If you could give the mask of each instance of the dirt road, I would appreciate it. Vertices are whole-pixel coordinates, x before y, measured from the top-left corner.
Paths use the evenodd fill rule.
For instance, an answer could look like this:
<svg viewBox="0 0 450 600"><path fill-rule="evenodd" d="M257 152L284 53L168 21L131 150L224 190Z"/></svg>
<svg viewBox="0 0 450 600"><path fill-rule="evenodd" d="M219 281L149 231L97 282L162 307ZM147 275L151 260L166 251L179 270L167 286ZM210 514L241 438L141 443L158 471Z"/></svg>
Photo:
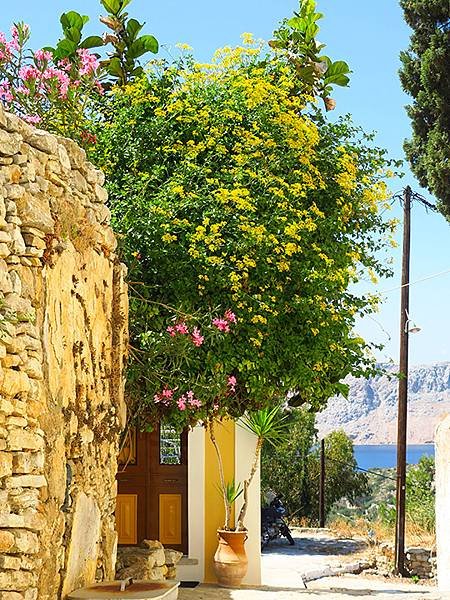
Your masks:
<svg viewBox="0 0 450 600"><path fill-rule="evenodd" d="M262 556L262 586L258 588L246 588L231 590L210 586L200 586L194 589L180 589L179 600L310 600L352 600L356 597L380 600L422 600L444 600L443 596L439 594L433 585L419 585L396 579L385 579L380 577L359 575L342 575L338 577L330 577L308 582L306 590L302 582L302 575L330 567L354 563L365 554L366 545L362 540L338 540L326 531L322 533L299 531L294 532L295 546L289 546L285 540L270 544Z"/></svg>

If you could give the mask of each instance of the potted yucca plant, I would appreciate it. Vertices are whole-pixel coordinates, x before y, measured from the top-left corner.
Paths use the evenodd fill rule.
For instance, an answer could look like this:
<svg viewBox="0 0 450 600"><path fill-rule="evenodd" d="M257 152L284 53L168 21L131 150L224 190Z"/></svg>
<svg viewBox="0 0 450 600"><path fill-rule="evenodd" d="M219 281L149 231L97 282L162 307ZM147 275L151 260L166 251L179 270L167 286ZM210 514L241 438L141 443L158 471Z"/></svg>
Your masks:
<svg viewBox="0 0 450 600"><path fill-rule="evenodd" d="M224 526L217 531L218 539L218 546L214 558L214 568L220 586L233 587L239 586L247 571L248 561L245 549L245 542L247 538L247 529L245 525L245 519L248 508L248 490L257 470L263 445L266 441L274 445L281 442L284 438L286 433L286 416L278 405L272 408L264 409L248 413L239 421L239 425L256 435L256 445L249 475L242 484L225 481L222 458L219 446L215 437L213 421L208 424L209 435L217 454L220 478L220 489L224 504L225 514ZM243 503L238 515L235 528L231 528L231 509L233 504L242 493Z"/></svg>

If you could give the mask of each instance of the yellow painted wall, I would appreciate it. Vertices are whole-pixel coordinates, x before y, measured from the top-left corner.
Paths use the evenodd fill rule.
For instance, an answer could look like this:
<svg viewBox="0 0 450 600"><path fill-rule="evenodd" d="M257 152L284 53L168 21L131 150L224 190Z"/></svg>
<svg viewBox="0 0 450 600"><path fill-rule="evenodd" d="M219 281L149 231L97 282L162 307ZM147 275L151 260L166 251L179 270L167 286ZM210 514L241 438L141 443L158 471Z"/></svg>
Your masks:
<svg viewBox="0 0 450 600"><path fill-rule="evenodd" d="M209 583L217 581L213 569L213 559L217 546L217 529L223 526L225 517L223 502L217 487L220 482L216 452L207 432L206 434L205 453L205 568L204 581ZM215 436L221 452L224 468L225 481L230 481L234 479L235 459L235 424L233 420L215 424ZM231 526L233 526L235 514L233 510Z"/></svg>

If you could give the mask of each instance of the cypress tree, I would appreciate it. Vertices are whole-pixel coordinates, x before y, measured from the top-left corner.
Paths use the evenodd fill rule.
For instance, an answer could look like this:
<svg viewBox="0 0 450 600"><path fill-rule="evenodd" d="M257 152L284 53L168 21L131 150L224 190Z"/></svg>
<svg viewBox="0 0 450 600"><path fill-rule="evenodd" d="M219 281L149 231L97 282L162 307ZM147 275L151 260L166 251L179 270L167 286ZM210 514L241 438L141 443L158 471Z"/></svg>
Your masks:
<svg viewBox="0 0 450 600"><path fill-rule="evenodd" d="M401 53L402 67L400 71L400 77L403 88L413 99L412 105L407 106L407 112L412 124L412 138L405 141L404 149L412 170L421 185L429 190L437 199L441 212L450 220L450 0L400 0L406 21L412 29L409 48Z"/></svg>

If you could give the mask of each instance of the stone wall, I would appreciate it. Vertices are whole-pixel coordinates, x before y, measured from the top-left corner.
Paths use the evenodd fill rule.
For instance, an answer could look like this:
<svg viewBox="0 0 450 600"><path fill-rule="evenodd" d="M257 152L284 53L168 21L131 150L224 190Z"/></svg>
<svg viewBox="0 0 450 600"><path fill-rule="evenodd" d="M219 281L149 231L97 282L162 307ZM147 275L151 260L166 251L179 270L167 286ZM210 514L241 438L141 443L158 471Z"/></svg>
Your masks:
<svg viewBox="0 0 450 600"><path fill-rule="evenodd" d="M449 527L450 501L450 414L441 422L436 431L435 444L436 488L436 534L437 556L437 578L439 590L445 592L450 592L450 550Z"/></svg>
<svg viewBox="0 0 450 600"><path fill-rule="evenodd" d="M117 543L114 522L116 486L115 479L118 438L125 416L123 397L123 360L126 345L127 303L124 269L115 256L116 241L110 227L102 174L86 161L85 153L72 141L56 137L35 129L0 109L0 600L51 600L65 597L68 592L89 582L113 576Z"/></svg>

